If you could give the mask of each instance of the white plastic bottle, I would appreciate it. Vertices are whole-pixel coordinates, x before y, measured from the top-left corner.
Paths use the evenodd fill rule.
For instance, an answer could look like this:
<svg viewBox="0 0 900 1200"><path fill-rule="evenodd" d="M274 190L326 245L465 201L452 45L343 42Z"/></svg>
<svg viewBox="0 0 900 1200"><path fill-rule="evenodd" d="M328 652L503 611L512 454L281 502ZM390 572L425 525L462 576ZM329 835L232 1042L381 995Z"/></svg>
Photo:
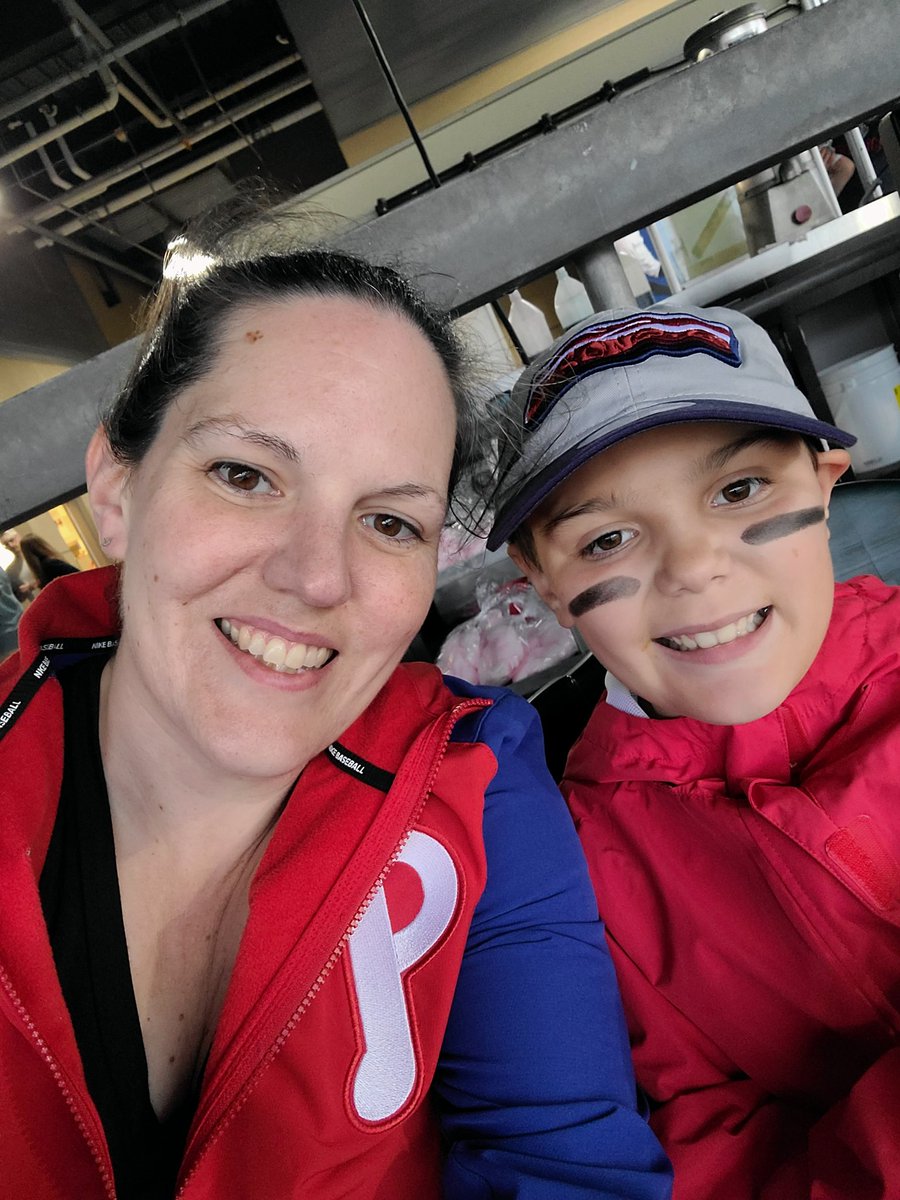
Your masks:
<svg viewBox="0 0 900 1200"><path fill-rule="evenodd" d="M516 333L526 354L531 358L550 345L554 339L548 324L540 308L523 298L517 288L509 292L510 298L509 321Z"/></svg>
<svg viewBox="0 0 900 1200"><path fill-rule="evenodd" d="M564 330L593 314L594 309L584 285L570 276L564 267L558 267L556 271L557 285L554 297L554 308L561 325Z"/></svg>

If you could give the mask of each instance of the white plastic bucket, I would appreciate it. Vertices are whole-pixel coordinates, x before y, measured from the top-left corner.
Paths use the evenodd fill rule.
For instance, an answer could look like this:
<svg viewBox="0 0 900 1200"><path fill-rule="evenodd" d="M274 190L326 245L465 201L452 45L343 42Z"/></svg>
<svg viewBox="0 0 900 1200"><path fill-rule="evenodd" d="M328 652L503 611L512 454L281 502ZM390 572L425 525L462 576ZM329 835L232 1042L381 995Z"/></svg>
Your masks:
<svg viewBox="0 0 900 1200"><path fill-rule="evenodd" d="M900 363L892 345L854 356L819 372L820 382L837 426L856 436L858 441L849 451L854 471L858 474L878 470L900 461Z"/></svg>

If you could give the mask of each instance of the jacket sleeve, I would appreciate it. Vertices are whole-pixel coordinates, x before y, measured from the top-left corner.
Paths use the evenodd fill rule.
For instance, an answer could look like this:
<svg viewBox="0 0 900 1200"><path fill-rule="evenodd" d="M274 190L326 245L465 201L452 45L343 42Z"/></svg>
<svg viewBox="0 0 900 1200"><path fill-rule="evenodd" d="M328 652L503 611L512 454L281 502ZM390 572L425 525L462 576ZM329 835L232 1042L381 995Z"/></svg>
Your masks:
<svg viewBox="0 0 900 1200"><path fill-rule="evenodd" d="M896 1134L896 1115L900 1108L900 1047L889 1048L859 1079L850 1092L821 1114L813 1113L808 1106L771 1093L738 1071L716 1044L663 996L624 955L617 951L615 958L623 989L629 997L629 1020L638 1075L655 1094L652 1125L671 1155L675 1170L674 1200L801 1200L827 1200L852 1196L854 1200L882 1200L900 1177L900 1146Z"/></svg>
<svg viewBox="0 0 900 1200"><path fill-rule="evenodd" d="M520 698L503 693L491 710L466 719L466 737L488 743L498 760L498 771L485 797L484 830L488 882L474 914L434 1086L448 1147L443 1192L449 1200L486 1200L489 1196L523 1200L662 1200L671 1194L671 1169L638 1106L625 1025L613 971L580 847L568 812L544 765L542 739L536 713Z"/></svg>

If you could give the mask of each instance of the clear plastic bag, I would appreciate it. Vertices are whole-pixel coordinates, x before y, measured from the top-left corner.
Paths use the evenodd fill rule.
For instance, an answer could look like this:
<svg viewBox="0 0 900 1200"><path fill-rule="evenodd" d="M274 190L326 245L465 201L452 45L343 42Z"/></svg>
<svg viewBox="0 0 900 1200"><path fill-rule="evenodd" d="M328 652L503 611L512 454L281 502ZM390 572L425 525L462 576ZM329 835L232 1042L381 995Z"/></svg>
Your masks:
<svg viewBox="0 0 900 1200"><path fill-rule="evenodd" d="M445 640L436 663L443 672L480 684L500 685L529 678L577 653L577 645L570 631L562 628L551 611L524 578L505 582L485 579L478 584L475 594L480 608L477 614L452 630Z"/></svg>

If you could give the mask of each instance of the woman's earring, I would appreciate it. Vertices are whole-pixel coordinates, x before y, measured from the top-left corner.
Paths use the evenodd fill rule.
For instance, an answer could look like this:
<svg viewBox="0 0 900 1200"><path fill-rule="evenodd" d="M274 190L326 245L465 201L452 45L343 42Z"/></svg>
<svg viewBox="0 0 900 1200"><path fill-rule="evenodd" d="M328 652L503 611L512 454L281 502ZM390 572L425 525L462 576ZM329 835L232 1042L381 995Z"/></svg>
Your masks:
<svg viewBox="0 0 900 1200"><path fill-rule="evenodd" d="M111 544L112 538L110 537L105 537L101 539L101 546L105 548Z"/></svg>

